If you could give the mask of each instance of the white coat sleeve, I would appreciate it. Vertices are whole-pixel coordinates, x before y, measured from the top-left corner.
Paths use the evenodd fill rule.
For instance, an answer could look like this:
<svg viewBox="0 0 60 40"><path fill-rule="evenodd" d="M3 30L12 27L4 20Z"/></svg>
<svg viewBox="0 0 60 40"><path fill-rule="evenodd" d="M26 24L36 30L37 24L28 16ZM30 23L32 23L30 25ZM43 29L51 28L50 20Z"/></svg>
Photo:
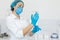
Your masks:
<svg viewBox="0 0 60 40"><path fill-rule="evenodd" d="M11 33L18 38L23 38L24 37L22 29L18 29L15 22L10 20L7 20L7 26Z"/></svg>

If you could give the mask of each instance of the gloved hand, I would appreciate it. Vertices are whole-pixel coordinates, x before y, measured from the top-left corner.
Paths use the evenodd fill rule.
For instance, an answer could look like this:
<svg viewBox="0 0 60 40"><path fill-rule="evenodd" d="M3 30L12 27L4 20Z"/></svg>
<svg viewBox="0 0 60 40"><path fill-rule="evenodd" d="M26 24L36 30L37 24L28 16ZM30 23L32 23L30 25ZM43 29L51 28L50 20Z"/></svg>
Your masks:
<svg viewBox="0 0 60 40"><path fill-rule="evenodd" d="M31 24L36 25L37 22L39 18L39 14L37 12L33 15L32 13L31 18Z"/></svg>
<svg viewBox="0 0 60 40"><path fill-rule="evenodd" d="M40 27L35 25L32 31L32 33L35 33L39 31L40 29L41 31L41 28L38 28Z"/></svg>

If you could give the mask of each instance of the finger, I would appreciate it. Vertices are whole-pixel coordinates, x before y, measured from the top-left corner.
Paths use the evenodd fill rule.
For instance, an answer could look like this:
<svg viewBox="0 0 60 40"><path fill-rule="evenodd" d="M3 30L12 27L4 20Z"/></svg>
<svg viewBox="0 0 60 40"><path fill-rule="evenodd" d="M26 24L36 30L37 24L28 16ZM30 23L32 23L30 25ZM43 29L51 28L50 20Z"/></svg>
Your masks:
<svg viewBox="0 0 60 40"><path fill-rule="evenodd" d="M31 19L33 19L33 14L31 14Z"/></svg>
<svg viewBox="0 0 60 40"><path fill-rule="evenodd" d="M34 19L37 20L39 19L39 14L36 12L34 16Z"/></svg>

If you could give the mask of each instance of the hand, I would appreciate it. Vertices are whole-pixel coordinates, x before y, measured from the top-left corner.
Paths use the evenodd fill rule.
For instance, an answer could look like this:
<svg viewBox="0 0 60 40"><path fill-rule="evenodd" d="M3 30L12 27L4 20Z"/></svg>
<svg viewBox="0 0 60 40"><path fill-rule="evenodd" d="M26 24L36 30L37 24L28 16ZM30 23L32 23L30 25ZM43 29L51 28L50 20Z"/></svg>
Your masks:
<svg viewBox="0 0 60 40"><path fill-rule="evenodd" d="M40 26L34 26L33 31L32 29L32 33L35 33L39 31L40 30L42 29L38 27Z"/></svg>
<svg viewBox="0 0 60 40"><path fill-rule="evenodd" d="M39 18L39 14L37 12L33 15L32 13L31 18L31 24L36 25L37 22Z"/></svg>

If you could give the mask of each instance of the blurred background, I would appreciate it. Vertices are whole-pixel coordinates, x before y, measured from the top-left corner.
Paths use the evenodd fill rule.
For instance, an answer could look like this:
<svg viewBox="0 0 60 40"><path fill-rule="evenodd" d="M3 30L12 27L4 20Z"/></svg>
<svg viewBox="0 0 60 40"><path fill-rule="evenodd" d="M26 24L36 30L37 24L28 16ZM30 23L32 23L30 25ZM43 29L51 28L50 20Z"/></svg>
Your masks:
<svg viewBox="0 0 60 40"><path fill-rule="evenodd" d="M57 40L60 40L60 0L23 0L24 2L24 10L22 14L20 15L22 16L28 20L30 20L30 15L36 12L37 10L38 14L39 12L40 18L38 22L38 25L43 29L37 33L32 37L29 39L32 40L30 39L34 40L54 40L52 39L56 40L54 38L55 36ZM11 13L10 8L10 6L13 0L1 0L0 3L0 34L7 33L8 33L8 30L6 26L6 17ZM54 35L54 37L50 37L53 36ZM5 40L7 39L2 39ZM39 34L39 38L38 36ZM57 36L58 36L58 37L57 38ZM34 38L35 39L33 39L33 38Z"/></svg>

